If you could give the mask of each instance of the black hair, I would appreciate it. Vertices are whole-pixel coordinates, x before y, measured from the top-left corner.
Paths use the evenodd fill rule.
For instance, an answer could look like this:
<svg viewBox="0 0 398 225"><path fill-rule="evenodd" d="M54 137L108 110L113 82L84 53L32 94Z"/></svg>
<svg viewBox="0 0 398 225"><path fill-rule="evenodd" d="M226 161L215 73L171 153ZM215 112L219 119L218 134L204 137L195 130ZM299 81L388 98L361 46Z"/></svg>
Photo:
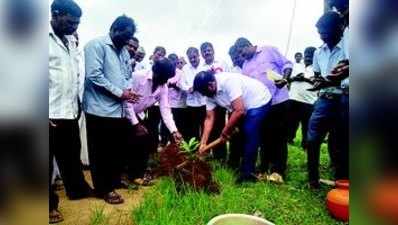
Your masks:
<svg viewBox="0 0 398 225"><path fill-rule="evenodd" d="M63 15L61 16L68 15L68 14L74 17L81 17L82 15L82 11L78 4L72 0L54 0L51 5L51 12L53 16L56 15Z"/></svg>
<svg viewBox="0 0 398 225"><path fill-rule="evenodd" d="M136 27L135 23L133 19L125 15L124 15L117 17L113 23L112 24L110 28L111 31L118 30L118 31L122 31L126 29L127 27L131 26L132 28L133 33L135 33L136 29Z"/></svg>
<svg viewBox="0 0 398 225"><path fill-rule="evenodd" d="M205 42L201 44L200 49L202 53L205 49L205 48L210 47L213 49L214 49L212 44L209 42Z"/></svg>
<svg viewBox="0 0 398 225"><path fill-rule="evenodd" d="M339 26L339 25L343 25L343 21L339 14L336 12L332 11L328 11L320 17L321 18L317 21L316 26L318 28L335 28Z"/></svg>
<svg viewBox="0 0 398 225"><path fill-rule="evenodd" d="M161 51L165 54L163 55L166 55L166 49L165 48L161 46L157 46L157 48L156 46L153 52L153 54L154 54L159 51Z"/></svg>
<svg viewBox="0 0 398 225"><path fill-rule="evenodd" d="M297 52L293 55L295 56L300 55L304 55L300 52Z"/></svg>
<svg viewBox="0 0 398 225"><path fill-rule="evenodd" d="M228 53L232 59L237 53L237 49L236 45L232 45L229 49Z"/></svg>
<svg viewBox="0 0 398 225"><path fill-rule="evenodd" d="M170 59L166 58L162 58L154 63L152 67L152 69L153 73L159 75L162 81L166 81L174 76L176 68L174 64L172 63Z"/></svg>
<svg viewBox="0 0 398 225"><path fill-rule="evenodd" d="M197 48L193 47L189 47L186 52L187 55L189 55L193 52L197 53L198 54L199 54L199 50Z"/></svg>
<svg viewBox="0 0 398 225"><path fill-rule="evenodd" d="M197 74L194 79L193 87L194 91L196 91L202 94L202 95L207 92L208 92L208 84L211 82L215 81L215 72L211 71L202 71Z"/></svg>
<svg viewBox="0 0 398 225"><path fill-rule="evenodd" d="M248 47L253 46L251 42L246 38L245 37L241 37L236 40L234 45L235 45L237 49L241 49L245 47Z"/></svg>
<svg viewBox="0 0 398 225"><path fill-rule="evenodd" d="M172 54L169 54L167 58L171 60L176 59L178 59L178 55L174 53L170 53Z"/></svg>
<svg viewBox="0 0 398 225"><path fill-rule="evenodd" d="M178 59L179 59L177 54L173 53L172 53L170 54L169 54L167 58L175 65L177 64Z"/></svg>
<svg viewBox="0 0 398 225"><path fill-rule="evenodd" d="M136 42L139 43L139 39L135 37L133 37L130 39Z"/></svg>
<svg viewBox="0 0 398 225"><path fill-rule="evenodd" d="M349 4L349 0L329 0L328 2L330 5L330 7L334 7L333 6L337 8L337 9L341 9L341 7L347 6L348 8Z"/></svg>
<svg viewBox="0 0 398 225"><path fill-rule="evenodd" d="M313 55L316 50L316 48L311 46L309 47L307 47L304 51L304 55L311 54Z"/></svg>

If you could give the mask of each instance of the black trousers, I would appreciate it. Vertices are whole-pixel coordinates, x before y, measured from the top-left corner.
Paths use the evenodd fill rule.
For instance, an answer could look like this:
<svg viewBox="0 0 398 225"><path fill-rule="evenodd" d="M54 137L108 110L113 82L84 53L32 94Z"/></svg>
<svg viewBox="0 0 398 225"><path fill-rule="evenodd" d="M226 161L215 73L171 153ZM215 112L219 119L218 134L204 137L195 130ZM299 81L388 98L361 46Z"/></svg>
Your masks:
<svg viewBox="0 0 398 225"><path fill-rule="evenodd" d="M188 140L194 137L199 141L200 141L201 135L203 128L204 120L206 116L206 106L194 107L192 107L188 106L186 110L187 110L185 124L186 124L187 134L187 138L186 139Z"/></svg>
<svg viewBox="0 0 398 225"><path fill-rule="evenodd" d="M152 106L147 109L147 116L148 114L145 124L147 129L150 130L150 137L149 137L151 141L150 141L152 145L151 150L153 151L150 153L153 153L157 151L157 148L159 144L159 132L160 128L161 116L159 106Z"/></svg>
<svg viewBox="0 0 398 225"><path fill-rule="evenodd" d="M184 140L189 140L188 131L190 125L191 125L189 121L186 120L188 111L187 108L171 108L174 121L178 130L181 134L183 136ZM168 129L163 120L162 119L161 126L162 140L162 144L167 144L167 142L171 140L171 135Z"/></svg>
<svg viewBox="0 0 398 225"><path fill-rule="evenodd" d="M156 147L151 142L152 130L148 129L149 134L144 136L137 136L135 135L131 125L129 125L126 130L128 135L127 140L127 150L128 150L125 154L127 159L125 162L127 166L127 172L128 178L132 180L136 178L142 178L144 175L148 166L149 155L157 150L152 148ZM146 127L148 127L148 119L140 122Z"/></svg>
<svg viewBox="0 0 398 225"><path fill-rule="evenodd" d="M58 165L60 173L64 183L66 194L70 199L79 199L85 197L87 197L91 189L85 180L82 165L80 159L80 153L81 147L78 120L52 120L56 125L56 127L49 126L49 159L50 171L49 175L50 193L50 208L57 208L56 207L58 201L56 196L51 187L51 181L53 166L53 160L54 156Z"/></svg>
<svg viewBox="0 0 398 225"><path fill-rule="evenodd" d="M261 146L260 157L260 173L269 172L271 173L276 172L284 176L287 166L288 151L287 142L287 133L288 101L287 101L274 105L272 105L268 115L264 123L263 132L263 137Z"/></svg>
<svg viewBox="0 0 398 225"><path fill-rule="evenodd" d="M296 135L296 131L301 123L302 140L302 144L301 142L302 147L305 147L307 142L307 138L308 124L310 118L313 110L313 105L293 100L289 100L288 107L289 111L288 112L288 139L289 141L293 141Z"/></svg>
<svg viewBox="0 0 398 225"><path fill-rule="evenodd" d="M128 141L132 139L132 126L128 120L124 118L115 118L101 117L86 113L86 117L87 139L91 173L94 187L97 195L102 196L112 191L120 185L120 176L126 161L121 158L126 157L126 152L134 150L131 148L132 143Z"/></svg>
<svg viewBox="0 0 398 225"><path fill-rule="evenodd" d="M59 197L56 193L53 187L52 182L52 178L54 166L53 165L53 161L50 155L49 160L49 182L48 180L49 186L49 211L55 210L58 209L59 201Z"/></svg>

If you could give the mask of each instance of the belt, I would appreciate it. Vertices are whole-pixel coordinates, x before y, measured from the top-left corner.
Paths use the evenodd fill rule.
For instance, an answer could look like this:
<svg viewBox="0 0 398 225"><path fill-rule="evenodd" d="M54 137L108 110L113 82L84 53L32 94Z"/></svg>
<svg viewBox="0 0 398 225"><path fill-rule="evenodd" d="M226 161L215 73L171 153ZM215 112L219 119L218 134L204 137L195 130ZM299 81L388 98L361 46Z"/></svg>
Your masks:
<svg viewBox="0 0 398 225"><path fill-rule="evenodd" d="M343 94L339 94L327 92L324 92L319 94L319 98L325 98L323 99L333 100L341 98Z"/></svg>

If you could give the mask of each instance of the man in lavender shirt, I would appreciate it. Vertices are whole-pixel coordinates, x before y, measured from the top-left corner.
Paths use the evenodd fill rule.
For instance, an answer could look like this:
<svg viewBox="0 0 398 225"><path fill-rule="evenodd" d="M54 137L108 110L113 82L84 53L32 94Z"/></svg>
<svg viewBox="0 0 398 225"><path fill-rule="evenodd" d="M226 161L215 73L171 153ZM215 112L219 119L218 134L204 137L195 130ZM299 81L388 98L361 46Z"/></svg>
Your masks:
<svg viewBox="0 0 398 225"><path fill-rule="evenodd" d="M279 183L283 183L283 178L287 165L287 102L289 98L287 86L287 80L290 76L292 71L292 63L281 54L277 48L270 46L265 46L261 47L252 45L246 38L240 38L234 43L239 53L245 60L242 66L242 73L248 76L259 80L270 90L272 97L272 106L268 118L265 122L264 131L264 135L261 154L261 161L260 172L265 176L268 172L272 174L267 177L272 181ZM267 71L271 71L283 75L283 79L272 81L267 76Z"/></svg>

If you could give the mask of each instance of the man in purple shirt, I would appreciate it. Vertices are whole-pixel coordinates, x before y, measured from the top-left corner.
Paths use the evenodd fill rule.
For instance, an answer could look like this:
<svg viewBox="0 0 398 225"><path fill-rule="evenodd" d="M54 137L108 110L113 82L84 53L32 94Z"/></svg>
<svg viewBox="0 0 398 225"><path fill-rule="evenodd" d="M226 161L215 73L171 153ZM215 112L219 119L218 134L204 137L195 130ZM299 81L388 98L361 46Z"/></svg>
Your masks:
<svg viewBox="0 0 398 225"><path fill-rule="evenodd" d="M290 76L292 71L292 63L279 52L277 48L270 46L264 46L262 47L254 46L245 38L240 38L234 43L239 53L245 60L242 66L242 73L248 76L259 80L270 90L272 97L272 106L267 120L264 127L264 137L262 147L260 172L265 174L270 172L269 180L278 182L279 183L283 182L283 178L287 165L287 101L289 97L287 86L287 80ZM283 75L283 78L274 81L269 79L267 73L270 71Z"/></svg>

